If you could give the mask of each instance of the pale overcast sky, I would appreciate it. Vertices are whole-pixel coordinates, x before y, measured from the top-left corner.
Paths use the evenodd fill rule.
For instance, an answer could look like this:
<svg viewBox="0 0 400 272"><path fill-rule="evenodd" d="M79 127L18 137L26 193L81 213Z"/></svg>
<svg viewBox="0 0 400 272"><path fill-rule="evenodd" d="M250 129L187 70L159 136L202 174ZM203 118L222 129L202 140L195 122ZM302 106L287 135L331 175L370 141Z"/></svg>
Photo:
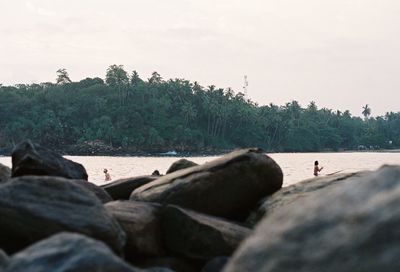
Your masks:
<svg viewBox="0 0 400 272"><path fill-rule="evenodd" d="M111 1L97 0L0 0L0 83L6 85L50 81L55 81L55 70L66 67L72 80L78 81L86 77L104 77L106 69L110 64L123 64L128 71L137 70L142 78L148 78L152 71L157 71L165 78L183 78L199 82L205 86L213 84L219 87L231 87L239 92L243 85L243 76L247 74L249 82L248 97L262 105L272 103L281 105L291 100L297 100L304 106L314 99L319 107L344 110L348 109L355 115L360 115L361 107L368 103L372 109L373 116L383 114L387 111L400 111L400 0L386 0L223 0L115 0Z"/></svg>

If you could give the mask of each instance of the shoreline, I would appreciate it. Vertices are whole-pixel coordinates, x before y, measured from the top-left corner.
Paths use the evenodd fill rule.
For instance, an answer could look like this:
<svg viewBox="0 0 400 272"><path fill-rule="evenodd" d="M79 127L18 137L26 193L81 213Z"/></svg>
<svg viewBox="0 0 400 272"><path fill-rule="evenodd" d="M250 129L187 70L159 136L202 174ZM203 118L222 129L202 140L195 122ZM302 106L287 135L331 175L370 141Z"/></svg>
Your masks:
<svg viewBox="0 0 400 272"><path fill-rule="evenodd" d="M171 154L164 152L123 152L119 151L97 152L62 152L56 151L64 156L77 156L88 157L92 156L105 157L184 157L182 158L191 157L207 157L220 156L231 152L236 149L230 149L232 150L217 151L209 152L211 151L197 152L178 152ZM296 151L292 152L282 152L266 151L263 153L272 154L283 154L306 153L321 153L319 154L328 153L400 153L400 149L383 149L379 150L352 150L330 151L320 151L300 152ZM7 152L3 152L1 149L0 153L0 157L11 157L11 151Z"/></svg>

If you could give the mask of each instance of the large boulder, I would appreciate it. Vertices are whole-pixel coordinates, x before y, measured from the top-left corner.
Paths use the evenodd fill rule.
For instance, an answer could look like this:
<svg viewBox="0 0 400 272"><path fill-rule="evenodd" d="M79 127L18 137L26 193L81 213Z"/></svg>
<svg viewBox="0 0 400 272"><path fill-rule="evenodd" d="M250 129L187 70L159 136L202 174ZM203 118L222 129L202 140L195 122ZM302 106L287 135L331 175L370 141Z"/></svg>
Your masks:
<svg viewBox="0 0 400 272"><path fill-rule="evenodd" d="M145 258L141 257L134 261L135 265L141 268L150 269L156 267L160 267L163 269L169 269L175 272L198 272L201 268L201 264L196 263L191 260L175 257L149 257Z"/></svg>
<svg viewBox="0 0 400 272"><path fill-rule="evenodd" d="M218 216L239 220L243 220L248 214L251 209L255 207L259 200L264 197L273 193L281 188L283 179L283 175L281 170L274 160L264 154L258 149L245 149L233 152L215 160L202 165L192 167L169 174L138 188L132 194L130 199L134 200L156 202L167 204L173 204L208 214Z"/></svg>
<svg viewBox="0 0 400 272"><path fill-rule="evenodd" d="M128 200L132 192L137 188L141 186L151 182L157 179L159 177L157 176L139 176L137 177L128 178L124 179L120 179L107 184L100 186L115 200Z"/></svg>
<svg viewBox="0 0 400 272"><path fill-rule="evenodd" d="M0 163L0 183L7 181L11 176L11 169L7 166L4 165Z"/></svg>
<svg viewBox="0 0 400 272"><path fill-rule="evenodd" d="M371 271L400 271L400 263L398 259L400 255L400 233L399 229L400 221L400 166L384 167L375 172L360 176L349 177L347 182L322 190L307 198L296 200L291 204L276 211L261 221L252 235L243 242L223 271L227 272L246 271L296 271L300 272L319 271L333 272L340 271L346 272Z"/></svg>
<svg viewBox="0 0 400 272"><path fill-rule="evenodd" d="M198 164L186 159L181 159L179 160L174 162L169 168L166 172L166 174L169 174L179 170L185 169L190 167L197 166Z"/></svg>
<svg viewBox="0 0 400 272"><path fill-rule="evenodd" d="M177 272L175 271L165 267L152 267L144 270L140 270L143 272Z"/></svg>
<svg viewBox="0 0 400 272"><path fill-rule="evenodd" d="M142 270L140 271L147 272L178 272L170 269L171 268L163 267L152 267L144 270Z"/></svg>
<svg viewBox="0 0 400 272"><path fill-rule="evenodd" d="M80 234L68 233L61 233L52 236L49 238L36 243L16 254L11 258L5 272L45 271L60 272L86 271L109 272L119 271L124 272L129 272L142 271L131 266L118 257L103 243Z"/></svg>
<svg viewBox="0 0 400 272"><path fill-rule="evenodd" d="M88 176L84 167L80 164L64 158L58 154L37 144L34 144L29 141L24 141L15 147L12 153L12 177L15 177L29 175L34 175L57 176L72 179L80 179L87 180Z"/></svg>
<svg viewBox="0 0 400 272"><path fill-rule="evenodd" d="M24 176L12 179L8 182L0 185L0 247L10 253L21 249L37 241L59 232L66 231L81 233L105 242L118 253L122 252L125 242L125 234L116 220L111 217L95 195L82 186L67 179L46 177L40 179L36 176Z"/></svg>
<svg viewBox="0 0 400 272"><path fill-rule="evenodd" d="M7 254L1 249L0 250L0 271L2 271L1 269L5 268L8 264L9 262L9 258Z"/></svg>
<svg viewBox="0 0 400 272"><path fill-rule="evenodd" d="M102 188L93 183L89 182L85 180L71 180L71 182L74 182L84 187L90 191L103 203L107 203L113 201L112 197ZM55 178L53 179L57 179L59 178Z"/></svg>
<svg viewBox="0 0 400 272"><path fill-rule="evenodd" d="M124 230L127 236L127 240L125 254L127 258L137 255L163 255L165 252L162 241L161 232L161 226L159 218L159 213L160 207L156 204L131 201L116 201L105 204L105 207L108 212L114 216Z"/></svg>
<svg viewBox="0 0 400 272"><path fill-rule="evenodd" d="M207 262L205 266L202 268L201 272L221 272L224 267L229 260L229 257L225 256L219 256L217 257L216 257Z"/></svg>
<svg viewBox="0 0 400 272"><path fill-rule="evenodd" d="M238 246L241 241L250 233L250 229L244 227L220 218L214 217L183 209L176 206L170 205L163 209L162 222L163 233L166 246L171 253L190 258L207 260L214 257L224 255L231 255Z"/></svg>
<svg viewBox="0 0 400 272"><path fill-rule="evenodd" d="M32 183L38 180L49 180L50 182L67 181L72 182L78 184L94 194L102 203L106 203L114 200L111 197L105 190L98 186L92 183L85 180L80 180L66 179L61 177L49 176L28 176ZM10 179L9 181L16 180L14 179Z"/></svg>
<svg viewBox="0 0 400 272"><path fill-rule="evenodd" d="M254 226L260 219L285 206L301 198L305 198L321 190L347 181L350 177L355 176L360 176L366 173L364 172L360 172L356 173L346 173L320 177L308 179L290 186L282 188L282 189L267 197L262 200L260 206L253 212L250 215L246 222L250 226Z"/></svg>

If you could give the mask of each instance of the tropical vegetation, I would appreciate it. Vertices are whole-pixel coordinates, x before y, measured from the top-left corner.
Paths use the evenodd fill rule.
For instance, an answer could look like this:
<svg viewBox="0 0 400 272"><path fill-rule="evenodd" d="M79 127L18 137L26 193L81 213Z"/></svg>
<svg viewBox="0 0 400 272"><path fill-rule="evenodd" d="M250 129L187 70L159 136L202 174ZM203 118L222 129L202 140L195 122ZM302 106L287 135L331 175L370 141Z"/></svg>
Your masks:
<svg viewBox="0 0 400 272"><path fill-rule="evenodd" d="M359 108L365 118L354 116L349 112L320 108L313 102L303 108L297 101L292 101L280 106L273 104L259 105L240 92L235 93L231 88L224 89L214 86L202 87L199 83L181 79L164 80L156 71L146 80L142 79L136 71L129 73L120 65L112 65L107 69L105 80L98 78L87 78L77 82L71 80L66 69L58 69L55 83L23 84L12 86L0 86L0 148L10 148L20 141L26 139L63 151L75 146L97 141L112 148L128 152L161 152L169 150L196 152L208 151L213 152L243 147L256 146L275 152L342 150L392 148L400 148L400 112L389 112L383 116L371 117L371 110L368 105Z"/></svg>

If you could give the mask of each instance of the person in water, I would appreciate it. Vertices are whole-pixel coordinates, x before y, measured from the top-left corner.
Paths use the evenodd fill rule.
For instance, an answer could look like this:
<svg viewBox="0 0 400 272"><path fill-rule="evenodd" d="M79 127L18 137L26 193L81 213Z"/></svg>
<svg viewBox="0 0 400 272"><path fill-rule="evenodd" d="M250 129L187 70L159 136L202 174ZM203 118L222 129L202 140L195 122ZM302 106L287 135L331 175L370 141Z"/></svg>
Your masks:
<svg viewBox="0 0 400 272"><path fill-rule="evenodd" d="M105 175L105 181L111 181L111 177L110 174L109 174L107 169L104 169L103 171Z"/></svg>
<svg viewBox="0 0 400 272"><path fill-rule="evenodd" d="M323 168L324 167L319 167L319 163L320 162L316 161L314 163L314 176L318 176L318 174Z"/></svg>

